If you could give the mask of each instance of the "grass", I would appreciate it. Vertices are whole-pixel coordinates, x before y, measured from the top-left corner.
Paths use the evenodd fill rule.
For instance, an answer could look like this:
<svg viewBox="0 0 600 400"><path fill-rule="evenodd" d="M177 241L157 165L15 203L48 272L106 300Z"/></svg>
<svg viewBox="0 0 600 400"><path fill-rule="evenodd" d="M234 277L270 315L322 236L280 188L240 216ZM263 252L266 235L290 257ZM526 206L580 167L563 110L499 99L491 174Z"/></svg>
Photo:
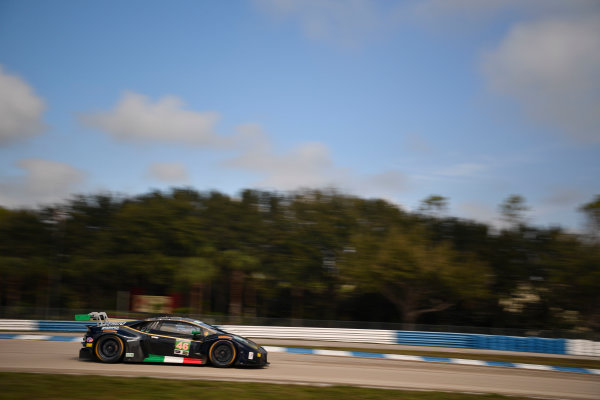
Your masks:
<svg viewBox="0 0 600 400"><path fill-rule="evenodd" d="M451 358L458 358L476 360L532 364L596 369L600 369L600 360L592 359L584 359L552 357L539 357L527 355L484 354L472 353L459 353L439 351L405 350L396 350L392 349L386 350L370 349L346 347L322 346L299 346L295 345L286 347L332 350L365 352L389 354L398 354L416 356Z"/></svg>
<svg viewBox="0 0 600 400"><path fill-rule="evenodd" d="M369 399L433 400L442 398L448 400L525 400L525 397L509 397L493 394L488 395L459 393L391 390L338 386L320 387L303 385L221 382L214 381L137 378L21 373L1 372L0 377L0 399L53 399L62 400L99 398L103 400L144 399L175 399L200 398L204 400L219 399L252 400L284 399L288 400L319 399L323 400L344 398L356 400Z"/></svg>

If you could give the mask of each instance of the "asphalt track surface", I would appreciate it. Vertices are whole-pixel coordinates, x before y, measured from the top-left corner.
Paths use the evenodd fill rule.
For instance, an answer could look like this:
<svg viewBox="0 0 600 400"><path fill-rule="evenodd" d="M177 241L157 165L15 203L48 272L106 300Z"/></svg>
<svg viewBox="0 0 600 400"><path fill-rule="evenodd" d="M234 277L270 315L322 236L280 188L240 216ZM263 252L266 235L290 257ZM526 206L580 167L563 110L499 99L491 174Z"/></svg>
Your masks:
<svg viewBox="0 0 600 400"><path fill-rule="evenodd" d="M396 389L451 391L475 393L495 393L553 399L600 399L600 380L599 376L564 372L529 370L436 363L423 363L407 361L280 353L269 353L270 367L262 369L220 369L204 366L167 365L163 364L106 364L77 360L80 343L19 340L0 340L0 371L54 373L123 376L138 376L180 379L195 379L317 385L348 385Z"/></svg>

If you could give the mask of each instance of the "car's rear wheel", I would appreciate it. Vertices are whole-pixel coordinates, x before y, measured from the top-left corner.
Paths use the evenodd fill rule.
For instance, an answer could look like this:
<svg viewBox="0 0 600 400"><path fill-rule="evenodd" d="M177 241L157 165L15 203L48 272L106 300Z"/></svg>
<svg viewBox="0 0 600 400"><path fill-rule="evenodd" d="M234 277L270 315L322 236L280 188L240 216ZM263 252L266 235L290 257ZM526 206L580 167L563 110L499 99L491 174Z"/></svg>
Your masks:
<svg viewBox="0 0 600 400"><path fill-rule="evenodd" d="M234 344L228 341L222 340L214 343L211 347L209 354L210 360L213 365L217 367L228 367L232 365L235 359L236 355L236 350Z"/></svg>
<svg viewBox="0 0 600 400"><path fill-rule="evenodd" d="M111 335L100 337L97 342L95 348L95 354L98 359L103 362L110 363L114 363L120 361L123 355L124 348L123 341L119 337Z"/></svg>

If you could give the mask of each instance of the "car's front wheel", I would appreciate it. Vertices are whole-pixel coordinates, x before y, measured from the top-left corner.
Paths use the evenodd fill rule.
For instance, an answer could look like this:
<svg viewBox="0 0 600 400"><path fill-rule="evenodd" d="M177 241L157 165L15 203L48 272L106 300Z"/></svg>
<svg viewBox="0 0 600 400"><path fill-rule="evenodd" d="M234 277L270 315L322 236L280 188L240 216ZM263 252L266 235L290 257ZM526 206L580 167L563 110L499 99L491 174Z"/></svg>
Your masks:
<svg viewBox="0 0 600 400"><path fill-rule="evenodd" d="M210 360L213 365L217 367L228 367L232 365L235 359L236 355L236 350L234 344L228 341L222 340L216 342L211 346L209 354Z"/></svg>
<svg viewBox="0 0 600 400"><path fill-rule="evenodd" d="M114 363L120 361L123 355L124 348L123 341L117 336L110 335L100 337L97 342L95 348L95 354L98 359L103 362L110 363Z"/></svg>

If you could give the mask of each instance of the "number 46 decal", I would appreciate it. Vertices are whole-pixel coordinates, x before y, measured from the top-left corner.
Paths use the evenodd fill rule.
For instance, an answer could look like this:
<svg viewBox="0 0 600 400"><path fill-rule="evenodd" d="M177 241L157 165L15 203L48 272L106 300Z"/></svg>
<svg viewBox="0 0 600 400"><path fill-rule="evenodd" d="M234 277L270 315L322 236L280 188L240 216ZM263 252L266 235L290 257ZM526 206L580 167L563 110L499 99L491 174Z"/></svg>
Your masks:
<svg viewBox="0 0 600 400"><path fill-rule="evenodd" d="M190 345L190 341L186 340L184 340L176 339L175 347L174 352L175 355L181 355L188 356L189 354Z"/></svg>

